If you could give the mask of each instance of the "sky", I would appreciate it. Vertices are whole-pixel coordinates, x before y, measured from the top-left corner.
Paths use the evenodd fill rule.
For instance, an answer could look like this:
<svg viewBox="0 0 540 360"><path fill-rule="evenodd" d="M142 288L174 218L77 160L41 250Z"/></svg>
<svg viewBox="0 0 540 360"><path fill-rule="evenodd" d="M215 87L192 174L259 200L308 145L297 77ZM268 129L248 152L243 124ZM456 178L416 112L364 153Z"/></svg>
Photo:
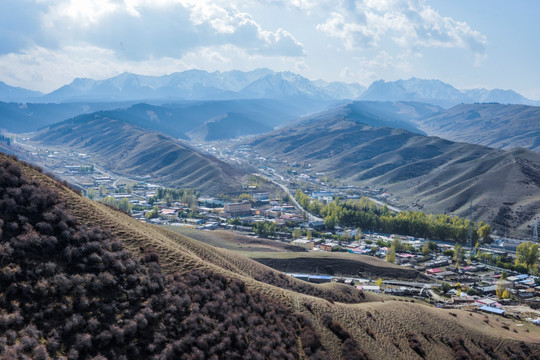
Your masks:
<svg viewBox="0 0 540 360"><path fill-rule="evenodd" d="M49 92L79 77L104 79L126 72L147 75L163 75L190 69L213 71L241 70L246 71L264 67L277 71L292 71L313 80L340 81L368 86L375 80L391 81L410 78L439 79L460 89L479 88L514 89L530 99L540 99L540 22L536 18L540 12L540 1L533 0L267 0L0 0L0 80L10 85Z"/></svg>

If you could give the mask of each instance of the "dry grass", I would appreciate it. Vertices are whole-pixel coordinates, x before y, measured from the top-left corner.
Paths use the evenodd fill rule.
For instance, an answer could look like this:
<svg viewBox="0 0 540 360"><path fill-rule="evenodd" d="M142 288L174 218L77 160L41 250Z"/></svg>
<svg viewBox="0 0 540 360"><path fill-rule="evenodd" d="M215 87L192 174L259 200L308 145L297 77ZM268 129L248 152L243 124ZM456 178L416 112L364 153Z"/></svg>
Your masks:
<svg viewBox="0 0 540 360"><path fill-rule="evenodd" d="M162 268L168 272L186 272L196 269L209 269L245 282L248 287L284 304L310 317L322 337L322 342L333 358L342 358L342 342L322 322L323 315L329 313L342 324L370 359L418 359L419 355L411 346L411 335L416 339L429 359L454 359L466 348L471 358L478 353L489 359L489 353L495 353L502 358L510 358L516 354L528 359L527 351L531 354L540 354L540 329L531 325L516 327L516 321L488 316L489 321L485 323L486 315L458 310L447 311L422 304L390 300L387 296L367 295L364 303L354 304L332 303L323 299L280 288L255 280L255 277L265 276L276 271L243 256L223 249L219 249L165 229L136 221L127 215L79 196L48 177L26 166L21 166L24 175L58 191L72 213L83 223L90 227L97 225L108 230L124 242L126 248L137 256L143 249L152 249L159 255ZM323 290L341 292L345 287L337 284L316 287ZM266 253L288 257L288 253ZM5 161L5 156L0 154L0 161ZM338 257L348 257L346 253ZM292 284L299 280L291 279ZM321 259L327 255L321 254Z"/></svg>

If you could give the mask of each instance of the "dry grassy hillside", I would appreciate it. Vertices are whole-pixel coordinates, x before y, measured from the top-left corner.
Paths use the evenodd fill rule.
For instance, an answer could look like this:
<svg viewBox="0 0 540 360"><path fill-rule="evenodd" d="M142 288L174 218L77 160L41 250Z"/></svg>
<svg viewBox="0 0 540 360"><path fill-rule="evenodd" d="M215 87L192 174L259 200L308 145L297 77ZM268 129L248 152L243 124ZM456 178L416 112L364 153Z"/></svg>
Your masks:
<svg viewBox="0 0 540 360"><path fill-rule="evenodd" d="M252 147L264 156L271 156L291 161L306 161L312 164L314 172L324 172L333 178L342 179L349 183L383 187L399 198L401 207L435 213L445 213L468 217L469 201L474 202L473 221L484 220L497 229L518 228L524 230L533 222L535 214L540 211L540 156L530 150L520 149L505 151L472 144L454 142L435 137L422 136L399 129L370 127L358 122L337 118L286 128L263 136L251 142Z"/></svg>
<svg viewBox="0 0 540 360"><path fill-rule="evenodd" d="M461 104L433 116L413 120L420 128L429 134L439 136L456 141L464 141L508 150L520 147L530 149L540 154L540 107L523 105L489 103L485 104Z"/></svg>
<svg viewBox="0 0 540 360"><path fill-rule="evenodd" d="M285 283L276 271L225 250L216 248L167 230L135 221L125 214L84 198L30 167L20 165L24 176L58 192L69 210L80 223L109 230L111 234L121 240L129 251L136 256L149 250L157 252L163 270L170 273L177 272L186 274L198 269L209 270L223 275L227 278L244 281L247 288L309 317L321 338L322 345L331 358L406 359L453 359L458 358L497 359L531 359L540 354L540 330L529 325L517 327L511 320L486 319L485 315L460 311L441 310L422 304L393 299L388 297L356 294L347 287L336 285L320 287L292 280ZM0 163L6 161L6 157L0 154ZM279 284L282 288L270 284Z"/></svg>
<svg viewBox="0 0 540 360"><path fill-rule="evenodd" d="M94 119L88 119L87 115L50 126L37 134L33 139L48 145L65 147L92 154L98 164L111 171L132 176L150 174L155 180L167 185L198 189L207 194L241 191L241 178L247 174L211 156L202 154L177 140L159 133L147 131L126 122L99 117Z"/></svg>

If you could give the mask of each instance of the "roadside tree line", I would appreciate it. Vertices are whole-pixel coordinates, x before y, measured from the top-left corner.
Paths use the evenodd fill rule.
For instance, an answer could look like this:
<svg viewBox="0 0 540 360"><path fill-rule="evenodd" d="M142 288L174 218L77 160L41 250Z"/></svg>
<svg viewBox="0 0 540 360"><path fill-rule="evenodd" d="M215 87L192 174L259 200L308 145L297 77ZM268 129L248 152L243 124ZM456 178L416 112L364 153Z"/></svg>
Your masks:
<svg viewBox="0 0 540 360"><path fill-rule="evenodd" d="M326 227L331 230L337 225L358 228L386 233L394 233L439 240L453 241L461 243L465 243L468 239L469 219L443 214L429 214L419 211L407 211L395 212L390 210L386 205L380 206L365 196L358 200L337 200L324 204L317 200L313 200L299 189L294 196L302 207L315 214L324 218ZM491 233L491 226L480 221L478 224L471 223L472 242L483 241L488 241Z"/></svg>

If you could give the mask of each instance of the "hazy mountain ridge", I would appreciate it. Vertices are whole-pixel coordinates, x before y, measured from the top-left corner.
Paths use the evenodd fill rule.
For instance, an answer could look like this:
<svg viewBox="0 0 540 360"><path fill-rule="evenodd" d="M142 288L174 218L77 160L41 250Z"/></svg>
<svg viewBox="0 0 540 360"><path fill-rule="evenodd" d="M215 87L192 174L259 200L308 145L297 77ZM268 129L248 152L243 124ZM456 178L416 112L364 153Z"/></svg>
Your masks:
<svg viewBox="0 0 540 360"><path fill-rule="evenodd" d="M99 165L111 171L134 177L150 174L154 180L168 186L198 189L201 193L213 195L222 192L241 192L242 177L248 174L209 155L202 154L179 141L159 133L148 131L126 122L98 116L93 118L86 115L45 128L32 139L43 143L70 148L79 151L91 153Z"/></svg>
<svg viewBox="0 0 540 360"><path fill-rule="evenodd" d="M250 142L251 146L262 155L295 161L305 161L311 164L313 172L324 172L332 178L344 180L348 183L366 184L383 187L400 199L400 204L435 213L447 213L464 216L468 214L468 205L471 200L475 204L474 219L488 221L497 228L512 227L524 229L533 219L534 215L540 211L540 155L524 149L509 152L471 144L454 142L435 137L422 136L405 130L368 126L358 122L338 117L285 128L262 136ZM512 216L506 217L502 216L507 207Z"/></svg>
<svg viewBox="0 0 540 360"><path fill-rule="evenodd" d="M0 85L0 101L26 102L30 100L37 102L137 101L212 100L253 99L268 98L272 99L299 98L325 100L412 101L430 103L447 108L460 103L490 102L513 103L532 105L540 105L540 101L530 100L512 90L492 89L494 90L478 89L459 90L452 86L439 80L428 80L415 78L387 82L380 80L373 82L367 89L360 84L335 81L311 80L291 72L277 72L267 69L258 69L246 72L235 70L222 72L216 71L211 73L203 70L189 70L161 76L154 76L125 73L103 80L97 80L86 78L79 78L45 95L28 90L6 86L12 90L4 90Z"/></svg>
<svg viewBox="0 0 540 360"><path fill-rule="evenodd" d="M358 100L385 101L413 101L429 103L443 107L448 108L461 103L495 102L506 103L513 103L531 105L540 105L540 101L530 100L512 90L505 90L497 89L489 90L483 89L459 90L452 86L439 80L429 80L412 78L407 80L399 80L386 82L382 80L376 81L370 85L366 91L359 96Z"/></svg>
<svg viewBox="0 0 540 360"><path fill-rule="evenodd" d="M540 153L540 107L521 105L483 104L461 104L437 114L423 118L417 118L412 120L419 128L429 134L443 137L452 140L469 142L508 150L521 147Z"/></svg>
<svg viewBox="0 0 540 360"><path fill-rule="evenodd" d="M258 69L247 72L238 71L214 72L210 73L202 70L190 70L162 76L148 76L126 73L104 80L76 79L70 84L64 86L44 96L42 100L60 102L92 99L96 101L157 100L211 100L256 99L264 98L279 99L286 98L290 96L332 100L338 95L356 95L349 84L335 82L329 87L319 87L313 82L299 75L289 72L276 72L266 69Z"/></svg>
<svg viewBox="0 0 540 360"><path fill-rule="evenodd" d="M11 102L11 101L18 102L24 102L31 101L38 98L42 97L44 94L38 91L29 90L24 88L11 86L1 81L0 82L0 101Z"/></svg>
<svg viewBox="0 0 540 360"><path fill-rule="evenodd" d="M98 103L29 104L0 103L0 127L10 132L18 133L35 131L41 128L82 114L86 114L126 121L146 129L159 131L181 139L193 138L198 141L222 139L233 137L264 133L306 114L322 110L332 103L323 101L304 99L289 100L253 99L252 100L190 101L162 104L122 102Z"/></svg>
<svg viewBox="0 0 540 360"><path fill-rule="evenodd" d="M98 111L109 110L128 107L132 105L132 102L114 102L96 103L90 102L54 104L56 103L21 103L9 102L11 103L0 102L0 129L4 129L10 132L19 133L32 132L44 127L79 115Z"/></svg>
<svg viewBox="0 0 540 360"><path fill-rule="evenodd" d="M405 129L415 133L424 134L416 125L416 120L427 116L434 115L443 109L439 107L422 103L408 102L391 102L369 101L354 101L344 103L340 105L321 112L300 118L296 123L303 124L307 124L317 122L334 120L338 118L368 125L374 127L388 127Z"/></svg>

